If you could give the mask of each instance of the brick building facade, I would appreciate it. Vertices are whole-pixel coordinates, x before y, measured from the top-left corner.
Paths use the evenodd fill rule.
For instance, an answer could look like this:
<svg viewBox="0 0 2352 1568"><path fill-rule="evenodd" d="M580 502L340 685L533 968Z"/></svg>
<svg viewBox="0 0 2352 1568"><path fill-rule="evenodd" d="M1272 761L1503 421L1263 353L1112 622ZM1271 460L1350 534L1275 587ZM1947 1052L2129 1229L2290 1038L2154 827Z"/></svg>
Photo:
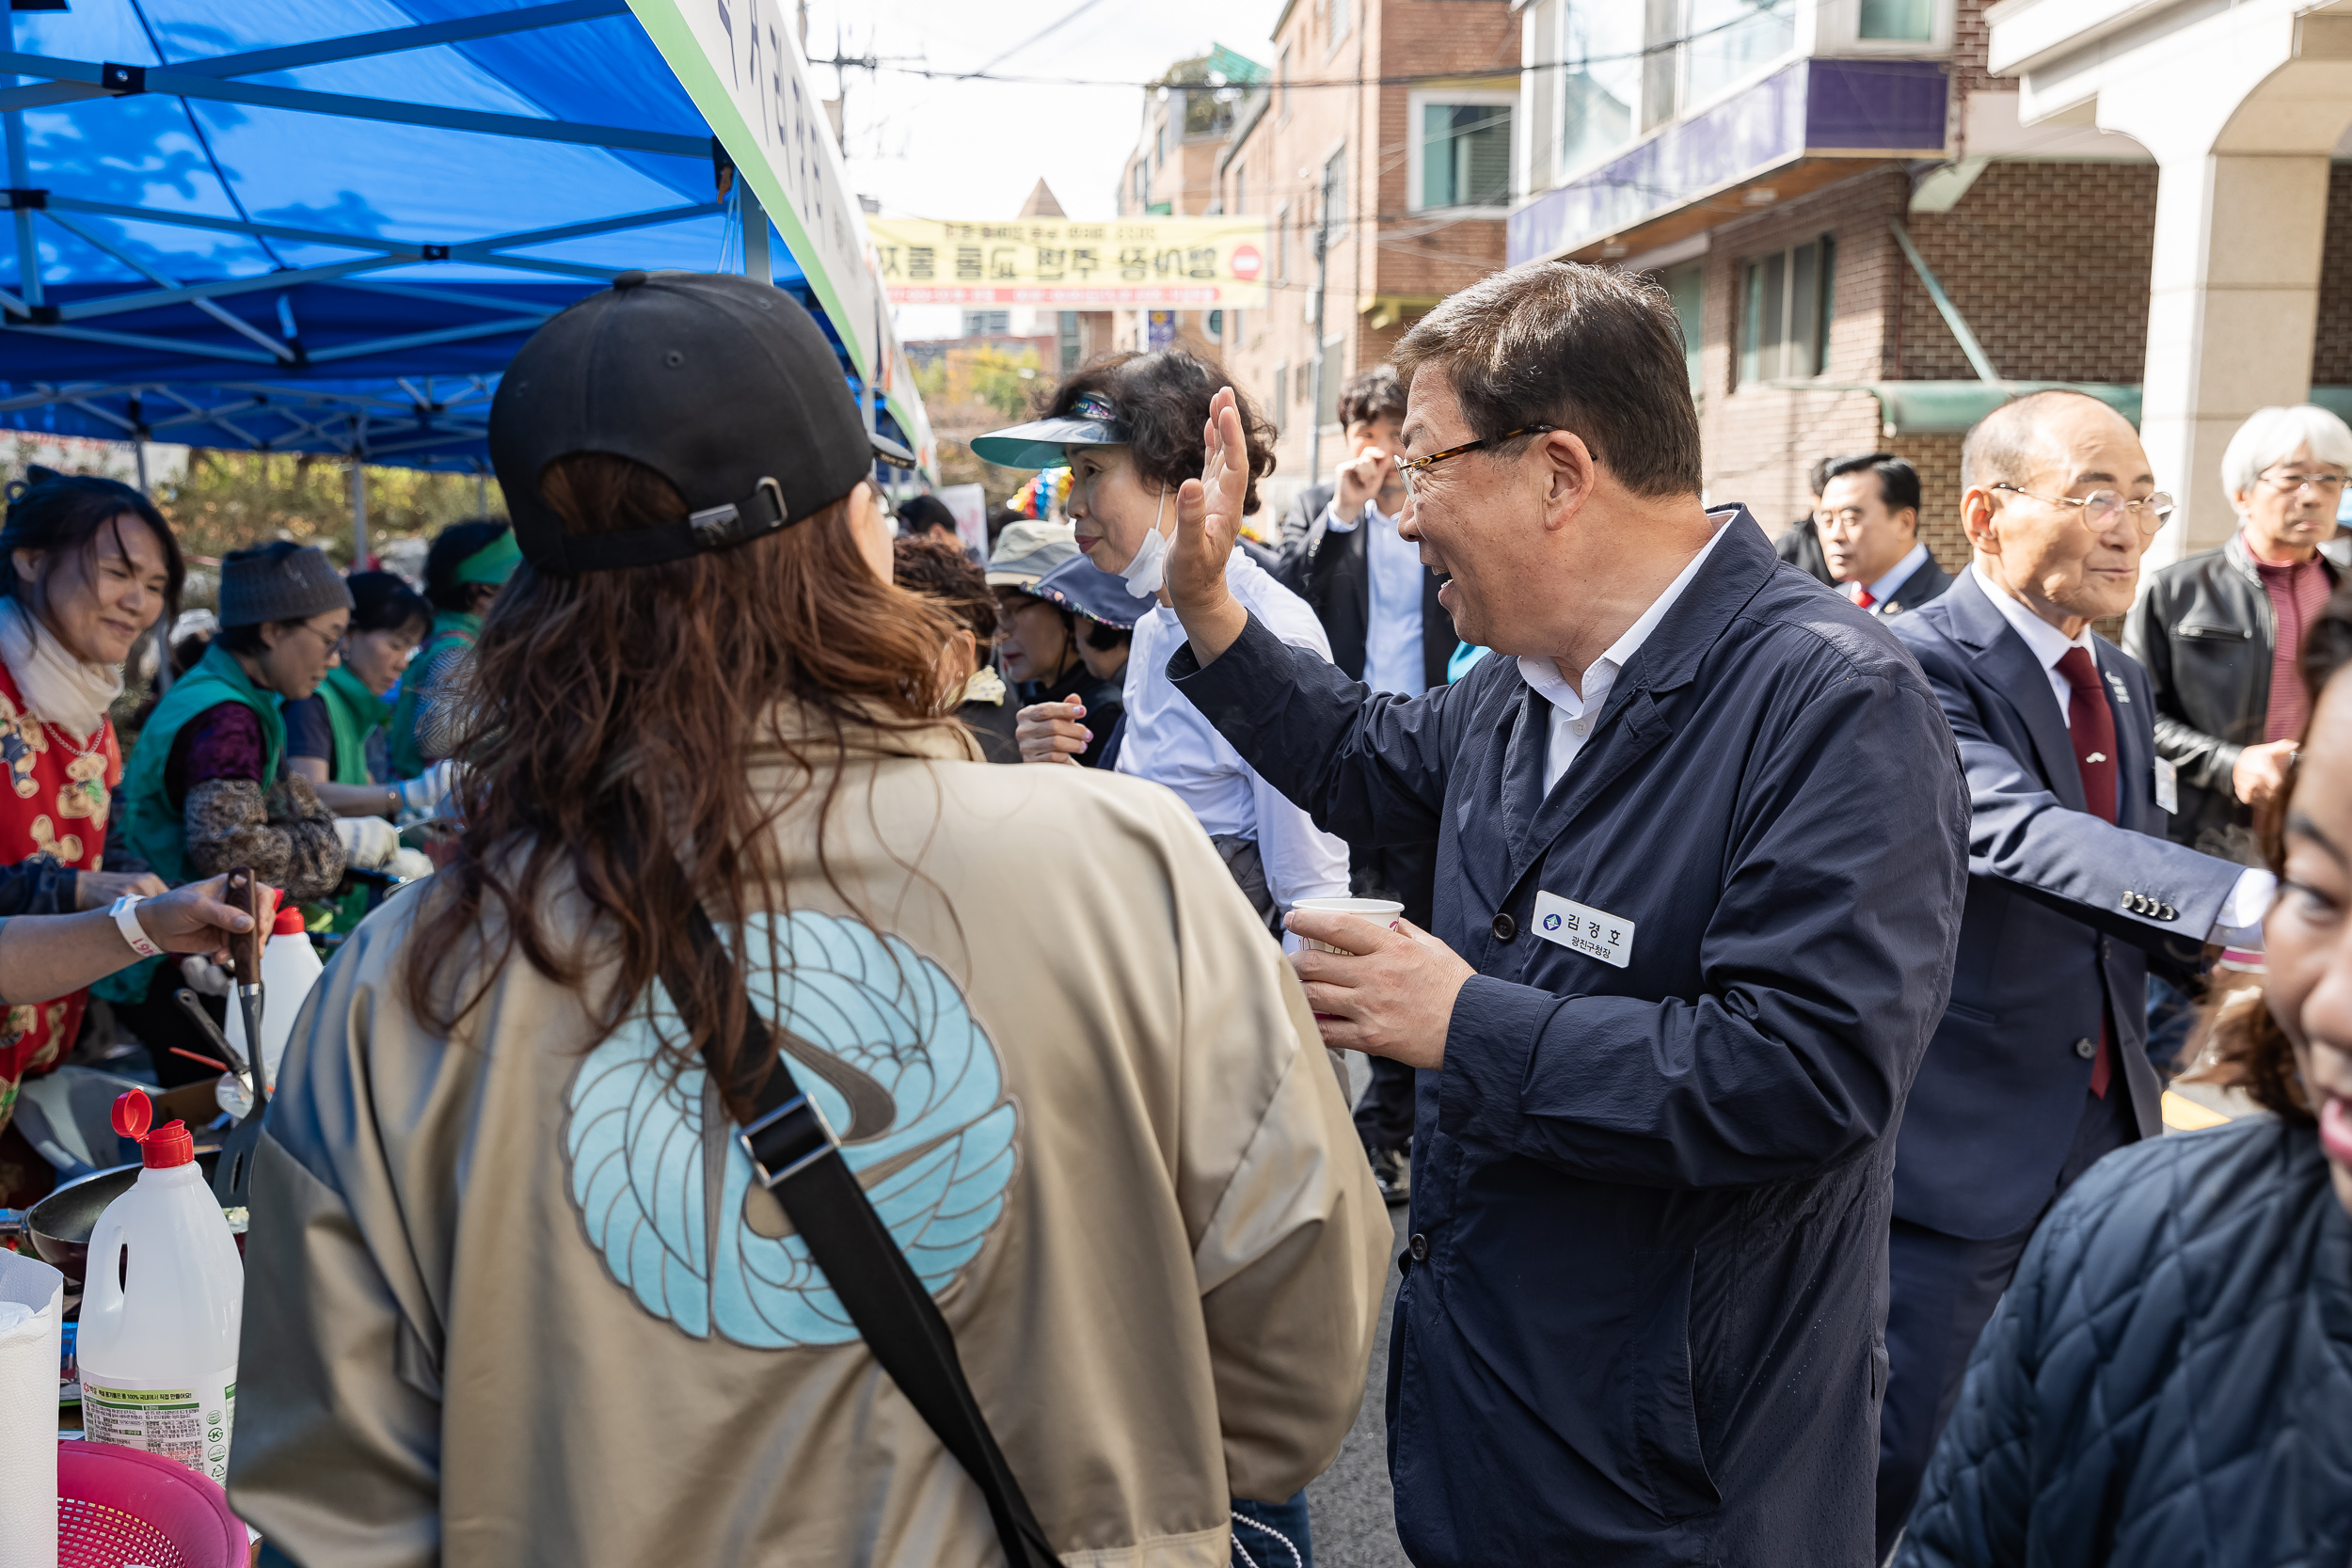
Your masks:
<svg viewBox="0 0 2352 1568"><path fill-rule="evenodd" d="M1213 186L1203 206L1170 209L1262 215L1268 221L1268 306L1179 319L1180 336L1219 357L1279 429L1279 468L1262 492L1275 508L1338 461L1337 389L1351 373L1387 358L1401 332L1440 299L1504 264L1503 214L1510 196L1510 132L1518 86L1518 25L1506 0L1288 0L1274 21L1266 82L1225 93L1231 123L1209 150ZM1122 212L1144 198L1179 203L1194 198L1199 144L1165 137L1182 94L1148 103L1145 138L1122 176ZM1325 236L1321 405L1316 405L1317 231ZM1137 180L1164 143L1176 154Z"/></svg>

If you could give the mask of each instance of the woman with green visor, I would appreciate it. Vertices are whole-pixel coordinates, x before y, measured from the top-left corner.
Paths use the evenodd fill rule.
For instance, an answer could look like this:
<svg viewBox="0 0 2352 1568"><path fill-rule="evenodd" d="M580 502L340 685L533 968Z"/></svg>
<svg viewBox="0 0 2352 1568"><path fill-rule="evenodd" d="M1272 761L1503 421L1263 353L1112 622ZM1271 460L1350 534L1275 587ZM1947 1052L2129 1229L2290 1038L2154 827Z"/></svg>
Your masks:
<svg viewBox="0 0 2352 1568"><path fill-rule="evenodd" d="M432 632L403 677L390 727L392 769L398 778L415 779L450 753L456 733L453 701L470 669L474 644L489 607L521 559L508 523L492 519L474 519L451 526L436 537L426 558L424 593L435 610Z"/></svg>

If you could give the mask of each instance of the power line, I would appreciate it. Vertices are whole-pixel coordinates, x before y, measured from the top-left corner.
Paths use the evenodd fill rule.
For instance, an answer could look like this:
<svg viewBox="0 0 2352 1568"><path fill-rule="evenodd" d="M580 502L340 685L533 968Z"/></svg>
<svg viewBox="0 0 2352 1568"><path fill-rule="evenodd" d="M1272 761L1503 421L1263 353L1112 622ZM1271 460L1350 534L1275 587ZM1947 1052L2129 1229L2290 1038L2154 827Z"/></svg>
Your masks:
<svg viewBox="0 0 2352 1568"><path fill-rule="evenodd" d="M1611 54L1585 55L1578 58L1517 65L1489 72L1453 71L1372 76L1327 77L1248 84L1250 87L1298 90L1311 88L1409 86L1434 82L1459 82L1467 74L1524 74L1544 71L1581 71L1595 65L1638 62L1677 51L1680 47L1772 17L1770 11L1758 10L1688 33L1646 43L1637 49ZM1147 89L1210 88L1211 84L1160 78L1148 80L993 74L993 67L1037 40L1035 37L975 71L960 71L921 68L897 68L906 74L953 81L977 80L1008 85L1117 87ZM1813 0L1817 8L1826 0ZM1080 12L1095 2L1089 0Z"/></svg>
<svg viewBox="0 0 2352 1568"><path fill-rule="evenodd" d="M994 67L1042 40L1078 18L1098 4L1101 0L1081 0L1080 4L1057 21L1001 53L975 71L953 75L951 80L993 79L986 76Z"/></svg>

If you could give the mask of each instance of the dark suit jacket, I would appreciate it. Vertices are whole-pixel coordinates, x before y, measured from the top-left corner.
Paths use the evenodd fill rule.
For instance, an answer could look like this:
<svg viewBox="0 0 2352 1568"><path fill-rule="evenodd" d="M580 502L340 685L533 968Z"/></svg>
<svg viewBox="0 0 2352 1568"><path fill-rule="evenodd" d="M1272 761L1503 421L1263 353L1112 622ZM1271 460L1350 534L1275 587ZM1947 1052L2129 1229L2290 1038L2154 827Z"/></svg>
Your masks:
<svg viewBox="0 0 2352 1568"><path fill-rule="evenodd" d="M1308 489L1295 502L1291 521L1311 505L1296 544L1285 551L1276 578L1307 601L1327 631L1334 663L1355 680L1362 680L1367 654L1370 608L1366 526L1332 533L1324 521L1334 487L1325 484ZM1445 684L1447 666L1458 641L1451 617L1438 599L1439 578L1425 570L1422 578L1422 671L1425 684L1432 688Z"/></svg>
<svg viewBox="0 0 2352 1568"><path fill-rule="evenodd" d="M1739 1562L1746 1568L1865 1563L1872 1544L1890 1167L1901 1097L1944 1006L1965 882L1967 808L1949 728L1917 669L1883 625L1779 562L1744 511L1617 680L1576 764L1544 791L1549 705L1502 656L1417 700L1377 695L1258 625L1205 670L1180 648L1169 674L1259 773L1351 844L1438 843L1434 932L1478 969L1455 1001L1442 1070L1419 1072L1408 1271L1396 1307L1388 1411L1398 1526L1417 1564ZM1626 968L1576 951L1547 892L1629 923Z"/></svg>
<svg viewBox="0 0 2352 1568"><path fill-rule="evenodd" d="M2116 824L2090 814L2069 730L2042 665L1966 571L1944 596L1888 624L1924 668L1958 739L1972 805L1967 905L1950 1001L1912 1089L1900 1133L1894 1198L1898 1217L1953 1236L1990 1241L2026 1229L2052 1196L2085 1103L2103 1015L2112 1018L2123 1079L2108 1092L2128 1092L2143 1136L2158 1132L2160 1084L2146 1053L2145 949L2162 950L2172 938L2198 944L2208 934L2241 868L2169 843L2153 793L2153 695L2144 669L2114 646L2094 638L2097 661L2110 687L2122 790ZM2146 900L2158 914L2134 912Z"/></svg>
<svg viewBox="0 0 2352 1568"><path fill-rule="evenodd" d="M1925 562L1886 598L1871 608L1871 613L1884 619L1915 610L1942 596L1950 587L1955 578L1943 570L1931 552Z"/></svg>

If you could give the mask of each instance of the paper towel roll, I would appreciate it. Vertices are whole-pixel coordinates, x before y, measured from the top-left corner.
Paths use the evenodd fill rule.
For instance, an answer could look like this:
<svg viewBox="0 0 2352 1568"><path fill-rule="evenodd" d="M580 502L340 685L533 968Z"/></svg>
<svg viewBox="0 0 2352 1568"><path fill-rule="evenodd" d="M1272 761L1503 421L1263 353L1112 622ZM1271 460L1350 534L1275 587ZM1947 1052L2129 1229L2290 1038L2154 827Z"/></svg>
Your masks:
<svg viewBox="0 0 2352 1568"><path fill-rule="evenodd" d="M0 1568L55 1568L57 1561L57 1423L60 1371L63 1275L56 1269L33 1259L0 1249L0 1321L17 1320L0 1331Z"/></svg>

